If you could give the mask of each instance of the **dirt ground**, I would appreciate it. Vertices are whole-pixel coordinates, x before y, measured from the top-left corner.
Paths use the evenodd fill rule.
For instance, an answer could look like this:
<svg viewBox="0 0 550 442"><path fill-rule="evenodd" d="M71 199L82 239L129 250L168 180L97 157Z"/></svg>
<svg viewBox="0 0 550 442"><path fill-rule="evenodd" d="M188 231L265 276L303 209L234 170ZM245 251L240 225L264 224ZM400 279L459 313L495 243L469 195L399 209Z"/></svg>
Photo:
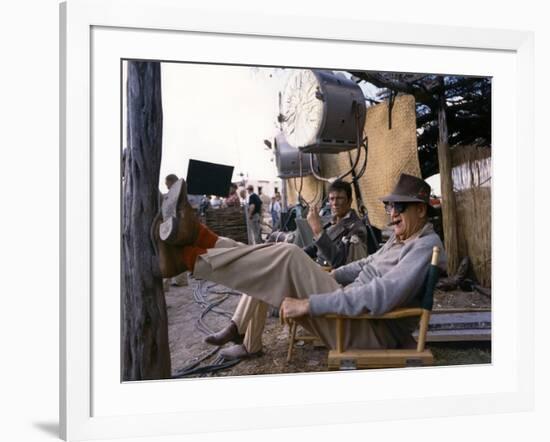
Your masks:
<svg viewBox="0 0 550 442"><path fill-rule="evenodd" d="M437 312L442 310L453 309L491 309L491 301L490 297L481 294L475 291L468 292L457 290L444 292L436 290L434 294L434 302L433 311Z"/></svg>
<svg viewBox="0 0 550 442"><path fill-rule="evenodd" d="M204 337L211 331L217 331L227 324L238 302L239 294L205 281L198 281L188 278L188 285L182 286L168 285L166 293L170 346L173 377L179 377L187 369L198 363L199 368L219 362L216 348L203 342ZM288 364L286 360L288 345L288 328L280 326L278 318L269 315L263 335L264 354L251 359L240 361L237 365L205 374L191 374L186 377L209 376L231 376L261 374L272 374L326 371L327 348L317 347L308 342L299 342L293 353L293 358ZM490 343L481 342L468 344L430 344L437 365L448 365L490 363L491 359ZM465 308L490 308L490 300L485 296L472 292L447 292L435 294L434 309ZM211 303L219 303L213 309Z"/></svg>

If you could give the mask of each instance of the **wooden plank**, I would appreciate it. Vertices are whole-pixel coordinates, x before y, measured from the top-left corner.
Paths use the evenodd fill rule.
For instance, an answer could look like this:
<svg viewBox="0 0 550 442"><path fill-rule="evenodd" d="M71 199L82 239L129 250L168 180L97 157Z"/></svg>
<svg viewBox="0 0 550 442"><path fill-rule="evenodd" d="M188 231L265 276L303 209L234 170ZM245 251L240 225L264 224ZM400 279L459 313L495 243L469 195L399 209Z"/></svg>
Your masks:
<svg viewBox="0 0 550 442"><path fill-rule="evenodd" d="M343 365L354 365L357 369L365 368L400 367L413 366L424 366L433 364L433 356L430 350L424 350L422 353L415 350L350 350L343 352L339 352L335 350L330 350L328 356L328 368L332 370L339 369Z"/></svg>
<svg viewBox="0 0 550 442"><path fill-rule="evenodd" d="M438 342L483 341L491 341L491 329L467 329L465 330L447 330L429 331L426 340L428 342ZM417 332L413 333L413 337L416 341L418 337Z"/></svg>
<svg viewBox="0 0 550 442"><path fill-rule="evenodd" d="M462 308L437 308L439 309L434 308L432 311L432 315L451 313L456 313L479 312L491 312L491 307L464 307Z"/></svg>
<svg viewBox="0 0 550 442"><path fill-rule="evenodd" d="M432 315L429 325L426 342L448 342L471 341L491 341L491 312L465 312L463 313L439 314ZM418 340L418 329L413 334L413 339Z"/></svg>
<svg viewBox="0 0 550 442"><path fill-rule="evenodd" d="M429 325L429 330L431 331L447 329L451 330L462 329L491 329L491 312L467 312L465 313L454 313L433 315L430 320Z"/></svg>
<svg viewBox="0 0 550 442"><path fill-rule="evenodd" d="M422 352L417 352L416 350L400 349L373 349L367 350L355 349L352 349L341 352L334 350L330 350L329 355L330 353L333 357L344 358L350 358L367 357L374 359L383 359L389 357L402 358L406 358L431 354L430 350L426 350Z"/></svg>

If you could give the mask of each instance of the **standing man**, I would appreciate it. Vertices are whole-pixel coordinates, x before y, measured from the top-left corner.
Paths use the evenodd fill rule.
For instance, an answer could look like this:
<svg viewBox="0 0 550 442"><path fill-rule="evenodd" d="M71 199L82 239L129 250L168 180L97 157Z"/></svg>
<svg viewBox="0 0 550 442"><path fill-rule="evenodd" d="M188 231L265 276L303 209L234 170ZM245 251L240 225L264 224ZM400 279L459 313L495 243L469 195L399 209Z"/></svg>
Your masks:
<svg viewBox="0 0 550 442"><path fill-rule="evenodd" d="M272 223L272 231L279 229L280 224L281 210L281 206L279 202L277 200L275 196L271 197L271 202L269 206L269 210L271 215Z"/></svg>
<svg viewBox="0 0 550 442"><path fill-rule="evenodd" d="M231 182L229 190L229 194L225 201L225 206L228 207L240 207L241 203L240 202L239 196L237 193L237 185Z"/></svg>
<svg viewBox="0 0 550 442"><path fill-rule="evenodd" d="M177 182L178 180L178 176L174 174L170 174L165 177L165 185L168 191L169 191L173 184ZM160 202L161 206L163 204L165 199L168 194L168 192L166 193L160 193Z"/></svg>
<svg viewBox="0 0 550 442"><path fill-rule="evenodd" d="M259 196L255 193L252 185L247 185L248 199L248 221L252 232L253 240L253 244L258 244L262 243L261 234L261 224L262 202Z"/></svg>
<svg viewBox="0 0 550 442"><path fill-rule="evenodd" d="M168 190L170 190L170 189L175 182L179 180L178 179L177 175L173 174L170 174L165 177L165 184Z"/></svg>

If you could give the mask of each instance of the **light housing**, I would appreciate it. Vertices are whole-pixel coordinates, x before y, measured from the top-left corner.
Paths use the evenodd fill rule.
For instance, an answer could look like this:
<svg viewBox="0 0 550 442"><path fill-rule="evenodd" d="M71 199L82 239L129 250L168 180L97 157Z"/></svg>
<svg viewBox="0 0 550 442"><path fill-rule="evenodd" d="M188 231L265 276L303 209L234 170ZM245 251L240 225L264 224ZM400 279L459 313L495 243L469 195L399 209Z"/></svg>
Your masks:
<svg viewBox="0 0 550 442"><path fill-rule="evenodd" d="M309 153L305 153L294 147L289 144L282 133L276 135L274 142L274 147L277 171L278 171L278 177L283 179L292 178L303 176L307 176L312 174L311 165L311 161L313 161L313 166L318 172L318 161L315 155Z"/></svg>
<svg viewBox="0 0 550 442"><path fill-rule="evenodd" d="M358 138L362 136L366 113L365 98L359 86L353 80L346 78L344 74L321 70L305 70L294 71L289 77L282 96L280 114L280 118L283 132L288 143L306 153L337 153L357 148Z"/></svg>

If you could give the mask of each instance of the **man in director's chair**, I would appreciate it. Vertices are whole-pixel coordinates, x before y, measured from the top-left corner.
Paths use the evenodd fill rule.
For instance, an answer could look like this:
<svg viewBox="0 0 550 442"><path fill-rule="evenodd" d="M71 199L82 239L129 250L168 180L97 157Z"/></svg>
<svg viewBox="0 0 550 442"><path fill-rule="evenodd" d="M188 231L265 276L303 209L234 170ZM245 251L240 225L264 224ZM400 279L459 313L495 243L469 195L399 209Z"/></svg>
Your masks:
<svg viewBox="0 0 550 442"><path fill-rule="evenodd" d="M376 253L327 273L296 245L287 243L272 243L247 246L228 238L220 237L199 222L188 207L184 181L180 181L170 189L171 196L163 206L162 220L157 220L154 228L162 277L170 277L188 269L196 277L215 282L241 292L280 309L280 315L283 320L294 319L307 330L315 334L331 349L392 349L410 345L411 334L418 322L407 318L384 321L345 320L338 330L336 319L325 317L331 314L355 316L367 313L377 317L398 307L414 307L420 304L421 291L429 271L433 247L442 248L441 240L427 220L429 207L430 187L424 180L402 173L392 193L381 198L390 217L394 232L386 243ZM439 262L439 268L446 268L446 258L443 252ZM343 332L344 342L337 343L337 335L341 337Z"/></svg>

